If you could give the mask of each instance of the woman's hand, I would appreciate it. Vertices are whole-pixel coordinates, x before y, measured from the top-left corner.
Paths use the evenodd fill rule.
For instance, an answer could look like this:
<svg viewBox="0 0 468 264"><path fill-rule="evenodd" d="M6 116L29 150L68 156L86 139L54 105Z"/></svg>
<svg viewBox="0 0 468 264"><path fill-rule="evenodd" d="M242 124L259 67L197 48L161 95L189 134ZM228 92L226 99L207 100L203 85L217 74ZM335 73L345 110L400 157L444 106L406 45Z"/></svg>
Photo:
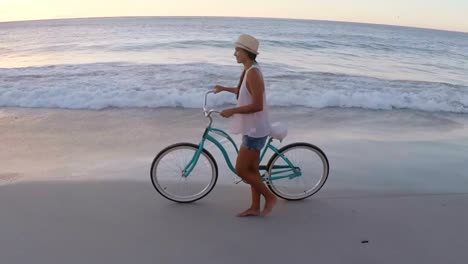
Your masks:
<svg viewBox="0 0 468 264"><path fill-rule="evenodd" d="M219 93L220 92L224 91L224 87L219 85L216 85L214 89L215 90L215 94Z"/></svg>
<svg viewBox="0 0 468 264"><path fill-rule="evenodd" d="M232 108L228 109L226 109L221 112L220 115L223 117L228 118L232 116L234 113L235 115L235 110Z"/></svg>

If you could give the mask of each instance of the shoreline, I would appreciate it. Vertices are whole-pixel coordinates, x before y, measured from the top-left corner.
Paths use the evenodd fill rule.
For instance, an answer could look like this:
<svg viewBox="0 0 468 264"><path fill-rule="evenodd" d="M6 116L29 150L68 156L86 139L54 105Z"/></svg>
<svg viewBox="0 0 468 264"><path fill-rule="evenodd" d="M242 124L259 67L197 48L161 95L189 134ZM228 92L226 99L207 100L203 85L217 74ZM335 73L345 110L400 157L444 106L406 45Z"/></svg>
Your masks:
<svg viewBox="0 0 468 264"><path fill-rule="evenodd" d="M381 111L357 109L345 109L271 108L271 120L287 123L289 133L283 143L275 142L276 147L303 140L318 146L327 154L331 165L330 180L327 184L338 188L390 190L401 188L406 191L422 192L433 191L464 191L468 183L465 171L466 150L468 146L468 115L401 111ZM0 171L0 185L17 181L57 179L132 179L143 181L149 180L149 169L153 158L165 146L178 142L199 143L207 121L199 109L168 108L146 109L71 110L42 109L0 108L0 128L2 132L0 158L4 163ZM216 158L220 172L219 179L221 184L232 184L237 177L228 170L219 150L210 144L205 147ZM215 126L225 130L228 125L228 120L215 118ZM232 147L227 147L232 159L235 154ZM233 136L238 144L241 137Z"/></svg>

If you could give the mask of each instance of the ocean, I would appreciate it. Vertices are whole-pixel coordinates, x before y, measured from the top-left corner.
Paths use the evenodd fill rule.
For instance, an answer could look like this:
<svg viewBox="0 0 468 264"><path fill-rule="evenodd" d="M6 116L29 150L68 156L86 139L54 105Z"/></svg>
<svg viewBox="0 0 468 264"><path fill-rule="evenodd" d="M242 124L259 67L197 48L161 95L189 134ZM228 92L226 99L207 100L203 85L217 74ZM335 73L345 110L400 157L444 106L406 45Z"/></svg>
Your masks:
<svg viewBox="0 0 468 264"><path fill-rule="evenodd" d="M0 23L0 107L80 109L179 107L184 108L201 108L204 93L216 85L236 86L242 69L235 61L233 44L240 33L252 34L260 40L260 54L257 59L264 73L267 90L268 105L314 108L359 108L381 110L411 110L468 114L468 33L379 25L322 21L252 18L158 17L127 17L123 18L103 18L69 19ZM235 103L235 99L226 93L213 98L212 105L219 105Z"/></svg>

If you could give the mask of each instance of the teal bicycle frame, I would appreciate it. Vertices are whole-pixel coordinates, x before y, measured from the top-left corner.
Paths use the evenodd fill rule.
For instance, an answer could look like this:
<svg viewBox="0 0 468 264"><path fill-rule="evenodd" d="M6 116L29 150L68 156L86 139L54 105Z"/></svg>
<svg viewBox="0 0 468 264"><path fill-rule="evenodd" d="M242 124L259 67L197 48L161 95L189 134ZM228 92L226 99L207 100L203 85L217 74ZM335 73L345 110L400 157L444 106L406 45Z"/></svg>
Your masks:
<svg viewBox="0 0 468 264"><path fill-rule="evenodd" d="M210 134L215 133L227 139L234 147L237 154L239 151L237 145L231 137L223 130L211 127L212 121L210 114L217 111L212 110L208 114L205 110L205 114L210 120L210 122L206 129L198 146L198 148L191 160L183 170L183 177L188 177L195 167L204 148L206 141L212 142L221 152L230 170L236 174L236 171L226 150L220 142ZM269 178L265 177L268 169L266 165L260 165L259 168L260 172L264 171L261 175L263 181L271 180L270 181L287 178L292 179L302 175L300 168L294 166L287 157L282 154L278 149L271 144L274 138L268 137L267 143L261 152L260 163L261 163L268 149L269 149L278 155L285 161L287 165L274 165Z"/></svg>

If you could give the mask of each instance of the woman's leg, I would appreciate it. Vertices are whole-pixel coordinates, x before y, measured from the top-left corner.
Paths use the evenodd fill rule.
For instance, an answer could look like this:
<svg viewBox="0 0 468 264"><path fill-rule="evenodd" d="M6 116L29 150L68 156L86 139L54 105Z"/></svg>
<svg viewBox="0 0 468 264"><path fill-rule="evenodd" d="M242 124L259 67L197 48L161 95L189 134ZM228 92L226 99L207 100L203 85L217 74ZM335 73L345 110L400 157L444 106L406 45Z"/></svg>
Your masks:
<svg viewBox="0 0 468 264"><path fill-rule="evenodd" d="M252 199L251 208L255 208L258 212L260 209L260 193L258 192L251 186L251 195Z"/></svg>
<svg viewBox="0 0 468 264"><path fill-rule="evenodd" d="M236 163L236 171L239 176L246 182L251 185L251 189L252 199L251 207L238 215L241 216L260 215L260 194L265 197L265 206L262 214L266 215L271 212L272 208L275 206L277 199L271 191L265 185L262 180L259 171L259 161L260 151L256 150L251 150L247 148L242 146L239 152Z"/></svg>

